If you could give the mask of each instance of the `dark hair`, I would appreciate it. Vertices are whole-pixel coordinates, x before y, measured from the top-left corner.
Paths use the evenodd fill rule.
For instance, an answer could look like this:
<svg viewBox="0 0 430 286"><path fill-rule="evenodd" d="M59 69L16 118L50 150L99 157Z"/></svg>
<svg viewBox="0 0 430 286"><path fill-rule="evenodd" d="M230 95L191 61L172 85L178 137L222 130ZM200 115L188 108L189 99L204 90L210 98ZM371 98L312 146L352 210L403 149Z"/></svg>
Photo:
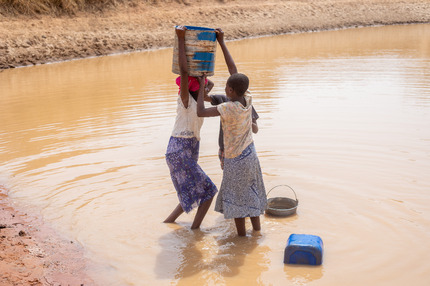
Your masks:
<svg viewBox="0 0 430 286"><path fill-rule="evenodd" d="M248 89L249 85L249 80L247 76L241 73L235 73L230 76L227 81L227 85L233 89L236 93L237 95L242 96L243 96Z"/></svg>

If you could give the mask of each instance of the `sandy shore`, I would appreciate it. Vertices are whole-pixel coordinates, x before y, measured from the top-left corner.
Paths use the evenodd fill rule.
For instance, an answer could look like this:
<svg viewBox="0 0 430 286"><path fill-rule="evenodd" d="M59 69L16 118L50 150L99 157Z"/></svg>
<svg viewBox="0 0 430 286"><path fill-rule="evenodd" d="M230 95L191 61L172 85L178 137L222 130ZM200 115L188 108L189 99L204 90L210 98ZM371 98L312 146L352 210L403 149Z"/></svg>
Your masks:
<svg viewBox="0 0 430 286"><path fill-rule="evenodd" d="M136 51L171 46L173 42L173 26L179 24L212 27L221 27L226 33L227 40L237 39L246 37L362 26L413 23L430 23L430 0L334 0L268 1L258 0L206 1L190 0L186 1L172 0L150 6L138 5L131 7L121 7L101 13L81 13L73 17L15 17L0 15L0 70L23 66L124 52ZM87 269L90 262L85 258L83 249L75 242L66 239L57 234L39 218L25 213L16 208L6 194L6 190L0 186L0 285L93 285L97 284L87 275Z"/></svg>
<svg viewBox="0 0 430 286"><path fill-rule="evenodd" d="M17 17L0 15L0 69L10 68L80 58L172 46L174 25L180 24L211 27L221 27L227 32L226 36L227 40L255 36L362 26L430 22L430 0L307 0L291 1L273 0L269 1L259 0L213 0L209 1L189 0L153 1L159 4L136 4L132 7L123 6L100 13L79 13L73 17L66 16L54 18L47 16L41 16L34 18L21 16Z"/></svg>

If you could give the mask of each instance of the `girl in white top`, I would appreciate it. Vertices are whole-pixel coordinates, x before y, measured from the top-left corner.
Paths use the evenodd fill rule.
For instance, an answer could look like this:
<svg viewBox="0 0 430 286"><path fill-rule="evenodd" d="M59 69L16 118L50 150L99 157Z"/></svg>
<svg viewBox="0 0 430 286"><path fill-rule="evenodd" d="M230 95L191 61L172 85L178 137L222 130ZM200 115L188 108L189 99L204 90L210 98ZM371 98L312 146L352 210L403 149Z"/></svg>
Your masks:
<svg viewBox="0 0 430 286"><path fill-rule="evenodd" d="M217 29L217 38L223 52L230 74L225 87L226 96L231 100L220 104L215 107L205 108L204 103L204 90L200 86L197 104L197 114L201 117L220 116L224 135L224 147L225 155L222 184L216 202L215 210L224 214L225 219L234 218L237 230L239 236L246 236L245 218L250 217L253 229L258 232L261 228L259 216L264 213L267 203L267 199L261 169L253 141L252 134L252 97L245 94L249 86L249 80L246 75L238 73L233 60L224 42L222 29ZM200 85L204 85L205 77L200 77L199 81Z"/></svg>
<svg viewBox="0 0 430 286"><path fill-rule="evenodd" d="M180 88L179 95L177 102L177 114L174 127L169 142L166 153L166 160L170 170L171 178L178 195L179 203L173 211L164 222L167 223L173 223L185 210L188 214L193 208L199 206L191 228L194 229L199 228L202 221L205 216L218 189L197 163L199 154L200 130L204 119L197 116L197 92L200 88L200 84L196 78L188 76L188 72L187 61L185 53L185 37L186 27L179 26L175 29L178 37L178 49L180 73L181 75L176 81ZM211 81L208 87L203 80L202 89L206 86L209 90L213 85Z"/></svg>

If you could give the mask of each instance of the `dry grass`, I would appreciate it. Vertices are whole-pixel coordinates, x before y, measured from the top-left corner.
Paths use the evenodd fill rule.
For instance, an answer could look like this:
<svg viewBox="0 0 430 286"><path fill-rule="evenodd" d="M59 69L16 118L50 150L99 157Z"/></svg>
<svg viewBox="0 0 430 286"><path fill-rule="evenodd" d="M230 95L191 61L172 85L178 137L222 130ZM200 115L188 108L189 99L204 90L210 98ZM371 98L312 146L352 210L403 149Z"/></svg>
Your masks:
<svg viewBox="0 0 430 286"><path fill-rule="evenodd" d="M43 14L50 15L73 15L79 11L87 10L92 11L101 11L111 7L116 6L121 4L136 5L140 2L146 4L154 4L161 0L86 0L0 0L0 13L6 15L39 15Z"/></svg>
<svg viewBox="0 0 430 286"><path fill-rule="evenodd" d="M228 0L148 0L0 0L0 15L8 16L29 15L27 16L48 15L54 16L69 15L75 15L78 11L97 12L104 11L113 7L123 6L130 7L135 7L149 5L155 5L165 3L171 3L173 2L186 5L191 5L198 2L219 2L226 3Z"/></svg>

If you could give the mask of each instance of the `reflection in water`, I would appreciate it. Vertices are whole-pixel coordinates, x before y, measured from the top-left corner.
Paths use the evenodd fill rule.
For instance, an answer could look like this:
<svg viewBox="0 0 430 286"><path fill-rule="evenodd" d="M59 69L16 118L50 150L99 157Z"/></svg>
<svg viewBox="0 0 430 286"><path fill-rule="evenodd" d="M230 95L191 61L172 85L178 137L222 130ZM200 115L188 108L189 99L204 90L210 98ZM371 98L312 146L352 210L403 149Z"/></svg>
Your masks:
<svg viewBox="0 0 430 286"><path fill-rule="evenodd" d="M311 281L320 279L323 275L323 266L317 266L297 265L288 265L284 267L284 271L288 280L292 282L294 286L295 285L306 285Z"/></svg>
<svg viewBox="0 0 430 286"><path fill-rule="evenodd" d="M300 202L295 216L284 218L261 216L262 232L242 239L236 238L234 226L211 208L198 232L188 230L194 213L182 215L175 226L161 223L177 200L164 157L175 114L177 89L171 69L171 49L105 57L10 70L0 73L0 184L7 186L16 202L41 211L45 219L61 232L80 242L88 251L88 256L100 264L92 273L107 285L173 285L280 285L426 285L430 278L429 260L430 236L429 179L430 156L430 25L380 27L288 35L230 42L229 48L241 72L250 77L254 105L259 114L259 133L254 137L267 190L284 183L293 187ZM324 265L318 268L286 266L282 263L287 239L291 233L318 234L324 241ZM217 156L219 119L206 118L202 130L200 165L219 187L222 176ZM222 58L217 56L214 93L223 93L228 72Z"/></svg>

